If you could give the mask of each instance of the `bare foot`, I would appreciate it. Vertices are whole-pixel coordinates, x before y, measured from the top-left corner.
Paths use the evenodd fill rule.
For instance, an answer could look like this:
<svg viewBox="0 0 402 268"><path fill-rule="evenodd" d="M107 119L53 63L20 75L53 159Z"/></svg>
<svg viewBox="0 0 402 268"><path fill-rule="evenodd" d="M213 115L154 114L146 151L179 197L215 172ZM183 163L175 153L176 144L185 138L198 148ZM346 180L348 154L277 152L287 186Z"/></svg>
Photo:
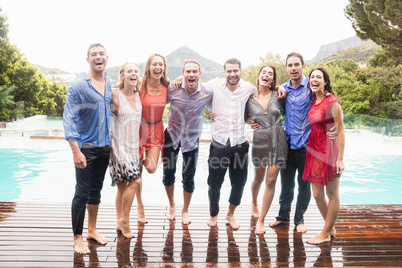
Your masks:
<svg viewBox="0 0 402 268"><path fill-rule="evenodd" d="M191 223L191 221L189 217L188 212L183 212L182 210L182 223L185 225L187 225Z"/></svg>
<svg viewBox="0 0 402 268"><path fill-rule="evenodd" d="M337 229L333 228L330 233L331 238L332 237L336 237L336 230Z"/></svg>
<svg viewBox="0 0 402 268"><path fill-rule="evenodd" d="M287 223L286 221L280 221L276 220L274 221L269 223L270 228L271 227L275 227L282 224Z"/></svg>
<svg viewBox="0 0 402 268"><path fill-rule="evenodd" d="M74 238L74 249L76 253L82 254L86 254L90 253L90 251L88 247L84 243L82 235L75 235Z"/></svg>
<svg viewBox="0 0 402 268"><path fill-rule="evenodd" d="M117 221L116 230L117 231L121 231L121 229L119 224Z"/></svg>
<svg viewBox="0 0 402 268"><path fill-rule="evenodd" d="M129 224L129 222L124 222L123 220L119 220L118 223L119 227L120 225L121 231L121 232L125 238L133 238L134 236L131 231Z"/></svg>
<svg viewBox="0 0 402 268"><path fill-rule="evenodd" d="M227 215L226 218L229 222L230 225L233 230L238 230L240 226L240 223L239 225L234 216L235 215Z"/></svg>
<svg viewBox="0 0 402 268"><path fill-rule="evenodd" d="M139 223L148 223L148 221L146 220L144 208L142 205L141 207L137 207L137 218Z"/></svg>
<svg viewBox="0 0 402 268"><path fill-rule="evenodd" d="M255 233L258 234L263 234L267 231L266 230L263 223L259 221L257 221Z"/></svg>
<svg viewBox="0 0 402 268"><path fill-rule="evenodd" d="M213 217L211 216L208 222L207 221L208 226L213 227L217 226L217 216Z"/></svg>
<svg viewBox="0 0 402 268"><path fill-rule="evenodd" d="M256 205L252 204L251 207L251 211L252 217L259 218L259 214L258 205Z"/></svg>
<svg viewBox="0 0 402 268"><path fill-rule="evenodd" d="M91 239L94 240L100 244L103 245L107 244L107 239L100 235L97 231L96 229L95 231L87 234L87 239Z"/></svg>
<svg viewBox="0 0 402 268"><path fill-rule="evenodd" d="M307 231L307 229L305 225L304 224L300 224L296 226L296 231L299 233L306 233Z"/></svg>
<svg viewBox="0 0 402 268"><path fill-rule="evenodd" d="M318 235L308 240L307 239L307 243L314 245L318 245L324 243L329 242L331 241L331 237L330 235L328 236L323 236L322 234L318 234Z"/></svg>
<svg viewBox="0 0 402 268"><path fill-rule="evenodd" d="M176 208L174 204L173 206L171 206L169 207L168 220L175 220L176 210Z"/></svg>

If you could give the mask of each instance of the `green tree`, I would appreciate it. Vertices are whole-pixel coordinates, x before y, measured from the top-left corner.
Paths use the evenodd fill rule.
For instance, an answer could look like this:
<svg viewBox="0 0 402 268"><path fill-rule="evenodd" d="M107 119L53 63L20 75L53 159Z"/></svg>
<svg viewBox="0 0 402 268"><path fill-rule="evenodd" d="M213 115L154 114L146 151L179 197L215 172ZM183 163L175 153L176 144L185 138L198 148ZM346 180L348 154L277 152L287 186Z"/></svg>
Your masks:
<svg viewBox="0 0 402 268"><path fill-rule="evenodd" d="M352 25L359 37L364 40L370 39L382 46L387 51L394 61L394 65L402 64L402 50L401 46L402 42L402 1L398 0L349 0L349 3L345 9L345 15L352 23Z"/></svg>
<svg viewBox="0 0 402 268"><path fill-rule="evenodd" d="M13 93L14 87L0 86L0 121L5 120L7 120L12 115L12 111L7 109L9 107L15 104L13 100L12 91Z"/></svg>

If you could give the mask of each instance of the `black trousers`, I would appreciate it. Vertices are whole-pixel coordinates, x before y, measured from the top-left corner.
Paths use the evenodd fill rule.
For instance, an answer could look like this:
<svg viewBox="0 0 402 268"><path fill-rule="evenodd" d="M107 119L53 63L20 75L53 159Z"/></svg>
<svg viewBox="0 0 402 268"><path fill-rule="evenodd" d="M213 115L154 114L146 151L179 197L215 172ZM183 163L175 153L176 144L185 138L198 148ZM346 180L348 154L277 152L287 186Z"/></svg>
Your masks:
<svg viewBox="0 0 402 268"><path fill-rule="evenodd" d="M311 197L311 191L310 182L302 179L305 164L306 154L306 148L294 149L290 149L290 144L288 144L288 159L285 164L285 166L281 168L281 191L279 199L280 207L279 213L276 219L279 221L290 221L290 217L291 205L294 197L295 179L296 170L298 173L297 177L298 185L298 192L294 222L295 225L304 224L304 214L308 207Z"/></svg>
<svg viewBox="0 0 402 268"><path fill-rule="evenodd" d="M99 147L87 146L81 147L81 152L85 155L87 164L85 169L76 168L76 181L75 194L72 203L71 211L72 219L72 226L74 235L82 235L86 208L86 204L95 205L100 204L101 192L105 175L109 162L110 148L109 146Z"/></svg>
<svg viewBox="0 0 402 268"><path fill-rule="evenodd" d="M240 204L245 184L247 180L248 164L248 158L249 142L247 141L241 144L231 147L229 141L224 145L220 144L213 140L210 146L210 150L208 162L209 170L208 182L209 190L208 190L210 209L210 216L215 217L219 212L220 191L227 169L229 169L229 175L231 182L231 190L229 198L229 203L235 206L241 205Z"/></svg>

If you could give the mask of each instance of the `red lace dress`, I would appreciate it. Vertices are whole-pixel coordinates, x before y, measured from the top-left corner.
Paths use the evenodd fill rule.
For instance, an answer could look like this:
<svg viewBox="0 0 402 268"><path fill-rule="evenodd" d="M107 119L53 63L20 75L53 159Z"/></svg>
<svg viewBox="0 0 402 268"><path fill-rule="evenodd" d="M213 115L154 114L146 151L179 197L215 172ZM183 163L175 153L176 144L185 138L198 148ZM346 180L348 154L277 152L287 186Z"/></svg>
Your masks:
<svg viewBox="0 0 402 268"><path fill-rule="evenodd" d="M163 86L161 94L154 96L146 92L145 94L145 90L142 86L139 92L140 97L142 106L142 115L140 129L140 158L142 158L145 151L149 150L153 147L162 147L164 140L164 135L163 114L167 99L167 87Z"/></svg>
<svg viewBox="0 0 402 268"><path fill-rule="evenodd" d="M311 133L309 139L306 155L305 168L304 166L303 180L318 184L326 185L330 182L341 175L336 173L336 162L338 154L338 138L334 140L330 140L326 134L335 124L330 112L331 106L335 103L339 103L339 100L333 95L326 97L318 104L316 104L316 98L308 114L308 119L311 126Z"/></svg>

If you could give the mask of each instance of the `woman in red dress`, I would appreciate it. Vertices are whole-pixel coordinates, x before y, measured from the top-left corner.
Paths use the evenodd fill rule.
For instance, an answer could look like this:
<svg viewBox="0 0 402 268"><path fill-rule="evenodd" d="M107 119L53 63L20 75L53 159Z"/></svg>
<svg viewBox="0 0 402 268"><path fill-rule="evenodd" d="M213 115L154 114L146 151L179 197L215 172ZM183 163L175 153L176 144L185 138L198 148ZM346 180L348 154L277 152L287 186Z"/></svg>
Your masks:
<svg viewBox="0 0 402 268"><path fill-rule="evenodd" d="M335 236L336 232L334 226L340 209L339 188L340 176L345 167L343 161L345 142L344 128L342 116L342 109L332 90L328 73L323 67L316 67L310 72L309 79L309 87L311 91L311 96L315 96L312 106L308 114L308 119L311 126L311 132L307 149L305 166L303 176L303 180L310 181L312 186L313 194L320 212L325 222L323 230L317 235L306 242L310 244L319 244L331 241L331 236ZM334 125L338 132L338 138L334 140L329 139L327 134ZM328 202L325 197L325 192L328 197Z"/></svg>
<svg viewBox="0 0 402 268"><path fill-rule="evenodd" d="M150 174L154 173L157 167L162 146L164 142L164 127L162 119L167 98L167 87L170 82L167 76L167 66L164 57L158 54L151 54L146 63L141 88L139 92L142 106L142 115L140 129L140 156L142 164ZM144 208L141 195L142 185L137 193L137 199L138 221L141 222L146 223Z"/></svg>

